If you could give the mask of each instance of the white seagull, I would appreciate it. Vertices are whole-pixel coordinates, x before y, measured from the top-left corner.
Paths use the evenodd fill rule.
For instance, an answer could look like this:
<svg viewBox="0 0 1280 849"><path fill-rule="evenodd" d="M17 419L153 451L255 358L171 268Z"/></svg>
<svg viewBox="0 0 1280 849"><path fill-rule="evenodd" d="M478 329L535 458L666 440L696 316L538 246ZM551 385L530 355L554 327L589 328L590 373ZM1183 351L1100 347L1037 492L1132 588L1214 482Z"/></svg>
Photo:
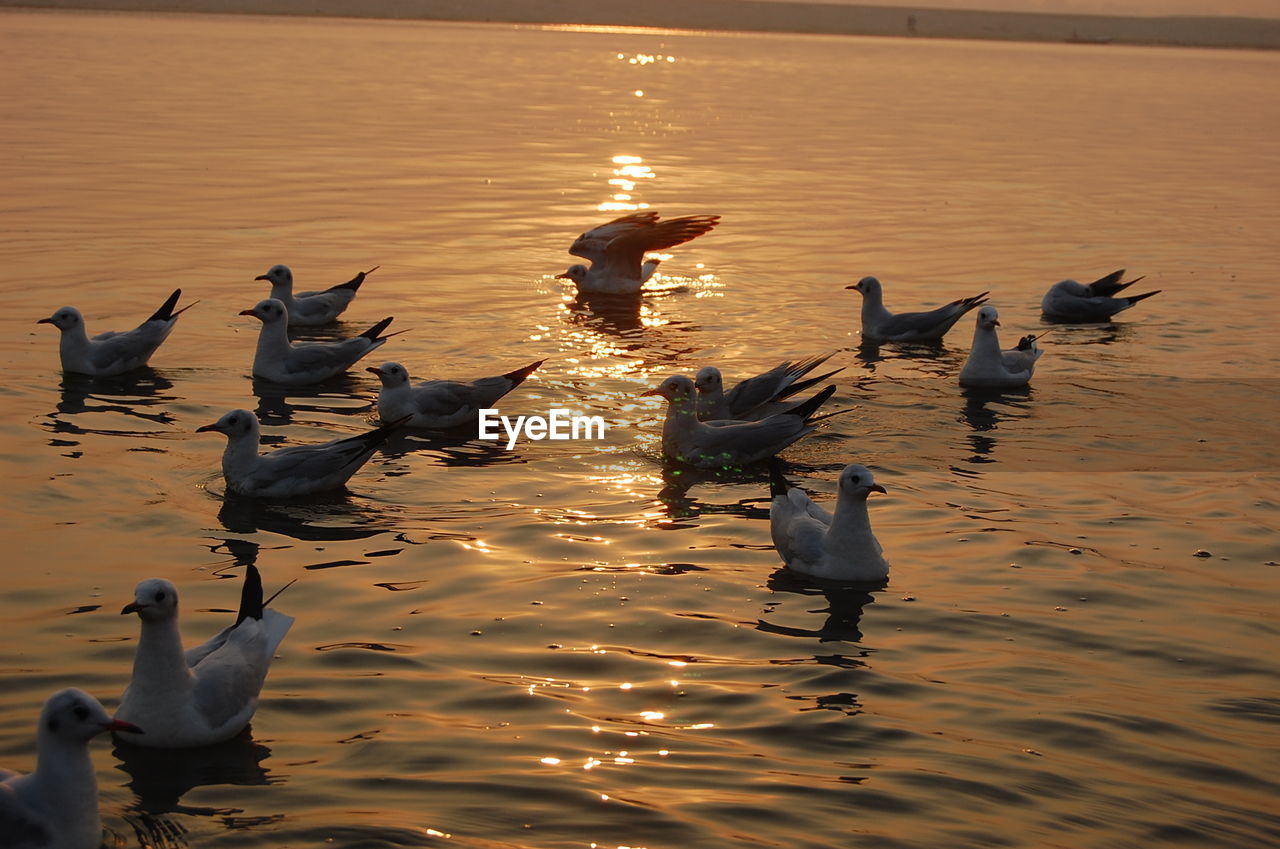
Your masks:
<svg viewBox="0 0 1280 849"><path fill-rule="evenodd" d="M217 422L199 427L196 432L221 432L229 438L222 457L222 470L228 491L241 497L287 498L340 489L405 422L403 418L362 434L317 444L289 446L259 454L260 425L255 413L243 409L227 412Z"/></svg>
<svg viewBox="0 0 1280 849"><path fill-rule="evenodd" d="M474 424L481 408L488 408L520 384L545 361L541 360L500 376L480 378L469 382L436 379L411 385L409 375L403 364L387 362L378 367L368 367L366 371L377 374L382 384L377 403L379 418L384 421L405 421L409 427L443 430Z"/></svg>
<svg viewBox="0 0 1280 849"><path fill-rule="evenodd" d="M1036 344L1037 337L1029 336L1023 337L1016 348L1008 351L1001 351L996 329L999 325L997 310L992 306L984 306L978 310L975 326L975 332L970 353L959 374L959 381L962 386L981 388L1014 388L1026 385L1032 376L1036 362L1043 353L1042 349Z"/></svg>
<svg viewBox="0 0 1280 849"><path fill-rule="evenodd" d="M331 342L291 342L286 331L290 320L284 304L272 297L261 301L253 308L240 313L258 318L262 323L252 369L254 376L282 384L303 385L318 383L343 372L360 359L380 346L394 334L380 335L393 320L390 316L358 336Z"/></svg>
<svg viewBox="0 0 1280 849"><path fill-rule="evenodd" d="M293 293L293 274L288 266L278 264L271 267L266 273L254 279L271 282L271 297L282 302L288 312L290 325L297 327L309 327L325 325L334 321L350 305L367 275L376 270L379 266L360 272L351 280L324 290Z"/></svg>
<svg viewBox="0 0 1280 849"><path fill-rule="evenodd" d="M663 452L668 459L698 467L715 469L742 466L770 457L815 429L811 425L813 413L835 392L835 386L828 386L811 398L788 410L757 421L699 421L697 417L694 382L686 376L674 374L656 388L641 393L641 397L658 395L668 400L668 406L663 428Z"/></svg>
<svg viewBox="0 0 1280 849"><path fill-rule="evenodd" d="M121 739L144 746L162 748L184 748L208 745L232 738L246 726L254 714L273 655L295 620L265 605L258 569L248 564L236 621L203 644L184 651L178 623L178 595L173 583L156 577L137 584L134 601L122 608L121 615L136 613L142 624L130 681L116 715L147 730L140 736L125 730L117 732Z"/></svg>
<svg viewBox="0 0 1280 849"><path fill-rule="evenodd" d="M107 730L143 734L137 726L109 716L97 700L79 689L67 688L50 696L41 711L37 734L37 767L27 775L0 768L0 845L8 849L98 849L102 844L102 827L100 823L96 771L89 755L88 744L93 737Z"/></svg>
<svg viewBox="0 0 1280 849"><path fill-rule="evenodd" d="M859 464L849 464L840 474L834 515L813 502L801 489L790 487L775 463L771 471L770 530L775 547L788 568L821 579L850 582L882 582L887 578L889 567L882 554L883 550L872 531L867 508L867 499L871 492L885 493L885 488L876 483L870 470Z"/></svg>
<svg viewBox="0 0 1280 849"><path fill-rule="evenodd" d="M695 215L660 221L657 212L646 211L621 217L581 234L569 249L569 253L588 259L591 265L574 264L556 278L573 280L580 294L636 294L652 274L658 261L644 262L645 252L662 250L685 243L713 229L719 221L719 215Z"/></svg>
<svg viewBox="0 0 1280 849"><path fill-rule="evenodd" d="M78 309L69 306L61 308L48 318L40 319L37 323L52 324L61 331L59 351L63 371L95 376L109 376L121 374L145 366L151 356L170 334L179 315L197 302L175 311L175 307L182 291L178 289L174 291L155 313L135 329L124 331L108 331L90 338L86 333L84 318Z"/></svg>
<svg viewBox="0 0 1280 849"><path fill-rule="evenodd" d="M1142 279L1140 277L1121 283L1125 270L1120 269L1086 285L1070 279L1057 282L1046 292L1041 305L1044 317L1052 321L1065 322L1105 322L1116 314L1131 307L1143 299L1159 294L1161 289L1134 296L1116 296L1119 292Z"/></svg>
<svg viewBox="0 0 1280 849"><path fill-rule="evenodd" d="M985 302L988 292L956 300L930 311L893 314L883 305L882 283L874 276L868 276L845 288L859 291L863 297L861 312L862 338L871 343L892 342L923 343L938 342L965 313Z"/></svg>
<svg viewBox="0 0 1280 849"><path fill-rule="evenodd" d="M795 361L785 361L767 372L743 380L726 392L723 386L723 378L719 369L708 365L698 372L694 382L698 393L697 412L699 420L753 419L761 417L761 413L770 409L770 405L818 384L843 370L837 369L803 381L799 380L833 356L834 352Z"/></svg>

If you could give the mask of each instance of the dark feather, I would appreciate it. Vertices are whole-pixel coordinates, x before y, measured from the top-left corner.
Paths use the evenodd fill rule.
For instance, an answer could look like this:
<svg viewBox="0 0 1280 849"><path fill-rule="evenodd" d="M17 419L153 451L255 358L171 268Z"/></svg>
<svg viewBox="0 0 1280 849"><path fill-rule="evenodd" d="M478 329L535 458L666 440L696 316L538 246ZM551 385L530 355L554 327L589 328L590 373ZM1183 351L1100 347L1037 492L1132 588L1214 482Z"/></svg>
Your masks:
<svg viewBox="0 0 1280 849"><path fill-rule="evenodd" d="M181 289L176 289L154 314L147 321L168 321L173 315L174 308L181 294Z"/></svg>

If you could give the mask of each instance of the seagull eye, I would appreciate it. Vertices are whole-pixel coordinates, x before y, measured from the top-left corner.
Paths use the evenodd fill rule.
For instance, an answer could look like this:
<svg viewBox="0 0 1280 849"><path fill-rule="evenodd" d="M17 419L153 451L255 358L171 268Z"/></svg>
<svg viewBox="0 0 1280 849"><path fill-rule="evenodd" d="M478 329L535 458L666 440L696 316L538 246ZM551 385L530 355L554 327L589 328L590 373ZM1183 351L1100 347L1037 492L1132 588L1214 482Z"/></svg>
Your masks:
<svg viewBox="0 0 1280 849"><path fill-rule="evenodd" d="M73 714L78 721L84 721L88 719L89 715L89 710L83 705L77 704L73 710Z"/></svg>
<svg viewBox="0 0 1280 849"><path fill-rule="evenodd" d="M155 597L156 601L164 601L168 594L164 591L157 592Z"/></svg>
<svg viewBox="0 0 1280 849"><path fill-rule="evenodd" d="M234 416L228 419L228 424L233 425L238 424L238 417Z"/></svg>

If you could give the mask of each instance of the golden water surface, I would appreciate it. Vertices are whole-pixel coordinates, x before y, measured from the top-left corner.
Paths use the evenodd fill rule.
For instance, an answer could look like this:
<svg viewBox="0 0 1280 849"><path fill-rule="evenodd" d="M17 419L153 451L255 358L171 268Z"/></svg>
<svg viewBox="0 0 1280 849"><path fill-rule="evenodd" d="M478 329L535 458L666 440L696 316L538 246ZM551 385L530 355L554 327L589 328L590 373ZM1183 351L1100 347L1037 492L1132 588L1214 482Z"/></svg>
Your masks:
<svg viewBox="0 0 1280 849"><path fill-rule="evenodd" d="M227 623L245 563L255 562L296 623L280 649L249 735L223 747L152 758L94 741L108 845L720 849L724 847L1264 847L1280 843L1276 762L1277 408L1278 57L1266 53L841 38L531 30L510 27L265 18L10 12L0 14L0 255L3 259L0 551L0 764L31 769L36 712L52 690L79 685L114 707L129 675L138 621L117 614L139 580L160 575L179 585L186 637L199 640ZM377 264L338 330L355 334L389 314L404 332L378 352L419 378L494 375L545 357L548 362L500 406L514 416L564 407L607 418L604 441L501 444L400 437L334 497L264 505L223 498L220 435L193 432L236 406L257 410L270 446L316 441L367 429L377 381L362 370L310 390L283 392L249 378L257 322L237 314L267 293L254 276L286 262L303 290L335 284ZM884 590L815 587L786 574L768 540L768 480L760 470L719 478L664 468L659 459L660 404L638 395L666 375L716 363L730 379L831 350L842 415L785 453L788 476L828 504L845 463L865 462L889 492L871 499L872 520L893 570ZM1055 328L1030 391L969 397L954 382L972 331L967 320L937 349L859 348L855 279L875 273L898 311L991 290L1007 341L1040 329L1039 296L1061 277L1092 279L1121 266L1162 292L1106 326ZM571 239L589 226L634 208L723 215L715 231L673 251L639 310L605 311L574 305L558 279ZM92 332L131 327L178 287L196 301L144 373L104 381L61 375L55 330L34 323L67 303L81 308Z"/></svg>

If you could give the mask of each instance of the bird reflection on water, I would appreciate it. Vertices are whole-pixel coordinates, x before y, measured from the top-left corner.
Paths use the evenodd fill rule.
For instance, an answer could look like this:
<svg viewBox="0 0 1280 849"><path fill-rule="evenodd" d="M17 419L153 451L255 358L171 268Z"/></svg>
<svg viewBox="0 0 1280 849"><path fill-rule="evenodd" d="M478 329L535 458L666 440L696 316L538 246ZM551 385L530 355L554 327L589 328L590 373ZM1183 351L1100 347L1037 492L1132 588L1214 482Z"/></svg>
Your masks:
<svg viewBox="0 0 1280 849"><path fill-rule="evenodd" d="M183 400L169 392L175 385L162 374L147 366L124 375L109 377L95 377L66 373L62 378L60 399L55 410L45 416L52 422L51 429L57 433L135 436L148 435L144 432L110 428L93 428L76 421L72 417L103 414L124 416L159 425L171 425L175 420L173 414L164 410L152 413L145 410L149 407L161 407Z"/></svg>

